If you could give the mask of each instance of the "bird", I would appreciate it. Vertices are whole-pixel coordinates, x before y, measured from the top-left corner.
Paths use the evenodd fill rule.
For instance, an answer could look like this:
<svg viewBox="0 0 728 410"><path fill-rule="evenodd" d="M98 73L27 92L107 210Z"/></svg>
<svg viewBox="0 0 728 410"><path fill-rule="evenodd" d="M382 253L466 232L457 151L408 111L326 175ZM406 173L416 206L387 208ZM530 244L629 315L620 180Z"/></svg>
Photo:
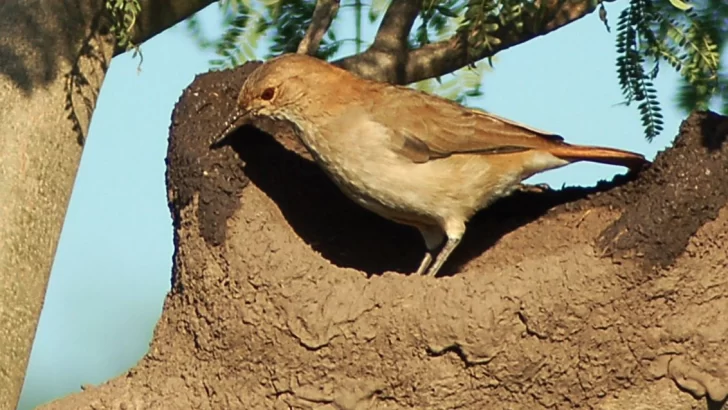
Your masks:
<svg viewBox="0 0 728 410"><path fill-rule="evenodd" d="M416 228L424 240L426 251L415 274L435 277L461 241L468 222L476 213L518 189L522 181L535 174L577 162L586 161L626 167L637 172L650 163L641 154L612 148L569 144L559 135L534 128L481 110L468 108L453 101L408 87L366 79L315 57L291 53L277 56L261 64L246 79L240 90L234 111L221 132L214 137L211 147L220 147L233 131L256 118L266 117L291 123L297 136L320 168L350 200L386 219Z"/></svg>

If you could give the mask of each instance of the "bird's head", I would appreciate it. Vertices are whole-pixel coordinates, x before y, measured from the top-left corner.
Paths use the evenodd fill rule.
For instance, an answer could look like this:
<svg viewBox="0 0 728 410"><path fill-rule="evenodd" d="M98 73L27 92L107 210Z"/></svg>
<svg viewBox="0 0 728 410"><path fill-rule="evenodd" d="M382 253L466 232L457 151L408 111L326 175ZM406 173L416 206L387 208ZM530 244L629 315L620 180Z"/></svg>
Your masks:
<svg viewBox="0 0 728 410"><path fill-rule="evenodd" d="M234 130L250 122L254 117L266 117L279 120L288 120L298 124L307 117L306 110L314 103L311 91L332 71L343 71L313 57L295 54L286 54L270 60L260 66L251 73L242 87L237 100L236 110L223 131L212 145L216 145Z"/></svg>

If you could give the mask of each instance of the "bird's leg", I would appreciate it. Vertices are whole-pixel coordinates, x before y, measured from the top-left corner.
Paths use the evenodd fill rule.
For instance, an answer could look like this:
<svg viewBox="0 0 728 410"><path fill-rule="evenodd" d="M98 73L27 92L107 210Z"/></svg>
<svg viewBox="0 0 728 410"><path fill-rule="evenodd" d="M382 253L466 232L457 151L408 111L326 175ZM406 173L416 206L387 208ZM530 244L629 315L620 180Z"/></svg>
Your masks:
<svg viewBox="0 0 728 410"><path fill-rule="evenodd" d="M416 275L423 275L428 267L429 267L432 261L432 253L429 249L423 258L417 271L416 270Z"/></svg>
<svg viewBox="0 0 728 410"><path fill-rule="evenodd" d="M461 239L460 237L453 238L449 237L445 245L438 255L433 265L432 265L427 273L427 276L435 276L452 252L457 246L460 243Z"/></svg>
<svg viewBox="0 0 728 410"><path fill-rule="evenodd" d="M441 228L437 226L423 226L425 225L417 227L424 239L427 250L416 273L418 275L423 275L431 264L433 259L432 255L438 246L442 243L445 238L445 235Z"/></svg>
<svg viewBox="0 0 728 410"><path fill-rule="evenodd" d="M436 258L434 262L427 272L427 276L435 276L457 246L460 242L465 230L465 226L463 222L457 221L459 222L449 222L444 230L447 237L447 242Z"/></svg>

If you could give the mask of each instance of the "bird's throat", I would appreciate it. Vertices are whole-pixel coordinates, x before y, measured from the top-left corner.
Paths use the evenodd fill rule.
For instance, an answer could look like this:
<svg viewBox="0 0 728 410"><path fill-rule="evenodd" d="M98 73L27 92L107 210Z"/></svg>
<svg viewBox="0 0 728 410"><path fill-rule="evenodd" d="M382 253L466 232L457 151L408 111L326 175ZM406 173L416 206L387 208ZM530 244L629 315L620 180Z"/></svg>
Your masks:
<svg viewBox="0 0 728 410"><path fill-rule="evenodd" d="M312 138L313 133L318 132L314 129L306 129L306 127L297 122L292 122L294 131L294 133L299 140L309 152L316 161L324 165L331 165L330 162L331 158L327 154L329 150L327 142L324 138Z"/></svg>

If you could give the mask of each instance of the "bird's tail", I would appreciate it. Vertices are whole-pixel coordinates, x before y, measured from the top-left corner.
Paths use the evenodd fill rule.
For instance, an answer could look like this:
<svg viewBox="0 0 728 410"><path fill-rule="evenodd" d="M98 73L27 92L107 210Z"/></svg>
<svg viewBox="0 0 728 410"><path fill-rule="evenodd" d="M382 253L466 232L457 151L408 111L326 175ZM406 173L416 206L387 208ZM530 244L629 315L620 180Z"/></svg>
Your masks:
<svg viewBox="0 0 728 410"><path fill-rule="evenodd" d="M632 170L637 170L650 163L643 155L636 153L617 149L602 147L564 144L554 147L550 147L548 151L553 155L559 158L573 162L586 161L601 163L611 165L624 166Z"/></svg>

